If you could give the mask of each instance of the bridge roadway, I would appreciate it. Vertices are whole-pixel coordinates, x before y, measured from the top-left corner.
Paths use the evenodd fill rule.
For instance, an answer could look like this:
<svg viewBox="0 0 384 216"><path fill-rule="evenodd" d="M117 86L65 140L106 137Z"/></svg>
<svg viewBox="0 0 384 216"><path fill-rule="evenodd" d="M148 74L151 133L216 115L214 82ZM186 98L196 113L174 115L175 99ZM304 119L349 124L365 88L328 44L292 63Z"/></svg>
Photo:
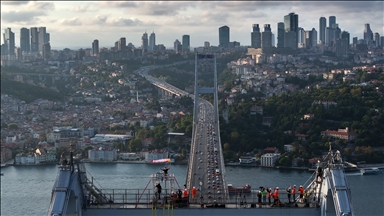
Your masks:
<svg viewBox="0 0 384 216"><path fill-rule="evenodd" d="M192 139L189 162L186 183L190 193L194 186L198 190L196 199L193 199L190 195L190 203L200 203L201 200L205 203L211 203L215 202L220 203L225 203L229 197L226 180L226 174L221 145L219 125L219 122L213 119L214 113L214 108L211 103L203 99L199 99L198 124L193 126L193 130ZM176 95L183 96L188 96L193 99L194 95L173 86L162 80L153 77L148 74L149 70L160 67L162 66L147 66L134 71L143 77L144 77L152 84L164 90ZM176 64L181 64L186 62L181 62L168 65L162 67L167 67Z"/></svg>

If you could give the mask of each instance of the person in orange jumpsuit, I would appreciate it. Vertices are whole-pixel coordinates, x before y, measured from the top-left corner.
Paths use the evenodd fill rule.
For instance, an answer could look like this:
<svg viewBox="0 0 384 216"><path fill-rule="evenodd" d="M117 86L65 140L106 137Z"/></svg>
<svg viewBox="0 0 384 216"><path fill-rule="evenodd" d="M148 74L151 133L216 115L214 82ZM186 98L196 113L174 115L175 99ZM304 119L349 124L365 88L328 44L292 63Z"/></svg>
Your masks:
<svg viewBox="0 0 384 216"><path fill-rule="evenodd" d="M300 201L303 202L304 190L303 186L301 184L299 188L300 197Z"/></svg>
<svg viewBox="0 0 384 216"><path fill-rule="evenodd" d="M192 192L192 194L193 202L197 202L196 198L197 190L194 185L191 192Z"/></svg>

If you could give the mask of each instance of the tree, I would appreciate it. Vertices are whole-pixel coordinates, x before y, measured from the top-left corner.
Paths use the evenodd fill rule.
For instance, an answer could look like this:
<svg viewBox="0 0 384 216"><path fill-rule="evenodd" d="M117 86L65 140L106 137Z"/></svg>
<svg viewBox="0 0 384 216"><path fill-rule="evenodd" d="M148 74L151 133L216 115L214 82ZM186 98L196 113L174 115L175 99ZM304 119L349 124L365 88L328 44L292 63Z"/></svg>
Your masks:
<svg viewBox="0 0 384 216"><path fill-rule="evenodd" d="M140 139L136 138L134 139L132 139L129 143L129 147L131 152L134 152L141 151L142 147L142 141Z"/></svg>
<svg viewBox="0 0 384 216"><path fill-rule="evenodd" d="M8 123L8 128L12 130L17 130L18 129L18 125L15 123L10 123L9 125Z"/></svg>

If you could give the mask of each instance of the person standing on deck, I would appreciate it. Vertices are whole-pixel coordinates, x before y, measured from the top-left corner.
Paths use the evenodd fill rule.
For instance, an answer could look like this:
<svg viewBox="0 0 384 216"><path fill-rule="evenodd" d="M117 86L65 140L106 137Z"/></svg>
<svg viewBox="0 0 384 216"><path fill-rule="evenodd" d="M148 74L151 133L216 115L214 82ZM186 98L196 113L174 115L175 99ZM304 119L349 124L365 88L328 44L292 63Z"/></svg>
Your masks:
<svg viewBox="0 0 384 216"><path fill-rule="evenodd" d="M296 200L296 185L294 185L291 192L293 196L293 201L295 204Z"/></svg>
<svg viewBox="0 0 384 216"><path fill-rule="evenodd" d="M304 190L303 186L301 184L299 189L300 197L300 202L303 202Z"/></svg>
<svg viewBox="0 0 384 216"><path fill-rule="evenodd" d="M268 190L267 188L267 193L268 191L267 195L269 203L269 206L271 204L272 190L270 187Z"/></svg>
<svg viewBox="0 0 384 216"><path fill-rule="evenodd" d="M257 193L258 200L258 204L261 205L262 201L261 202L262 196L261 192L259 189Z"/></svg>
<svg viewBox="0 0 384 216"><path fill-rule="evenodd" d="M287 191L287 195L289 203L291 203L291 186L290 186L285 190Z"/></svg>
<svg viewBox="0 0 384 216"><path fill-rule="evenodd" d="M266 203L266 197L268 192L267 192L266 188L263 187L261 194L262 196L262 202L264 206Z"/></svg>
<svg viewBox="0 0 384 216"><path fill-rule="evenodd" d="M185 188L183 194L183 198L188 198L188 192L187 188Z"/></svg>
<svg viewBox="0 0 384 216"><path fill-rule="evenodd" d="M196 197L197 191L195 186L193 186L192 190L192 194L193 202L197 202Z"/></svg>
<svg viewBox="0 0 384 216"><path fill-rule="evenodd" d="M161 199L161 192L162 188L159 182L158 184L157 182L156 186L158 194L158 199Z"/></svg>

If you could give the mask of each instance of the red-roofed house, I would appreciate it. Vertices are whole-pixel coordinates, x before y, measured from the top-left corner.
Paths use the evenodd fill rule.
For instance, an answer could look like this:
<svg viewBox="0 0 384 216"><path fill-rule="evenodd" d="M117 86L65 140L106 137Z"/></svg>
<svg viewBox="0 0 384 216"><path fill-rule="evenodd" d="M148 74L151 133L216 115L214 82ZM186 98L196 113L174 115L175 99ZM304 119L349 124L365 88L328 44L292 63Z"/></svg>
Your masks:
<svg viewBox="0 0 384 216"><path fill-rule="evenodd" d="M264 149L264 153L277 153L278 151L279 150L275 147L268 147Z"/></svg>
<svg viewBox="0 0 384 216"><path fill-rule="evenodd" d="M345 129L338 129L338 131L329 130L323 131L321 133L322 136L332 137L349 141L352 141L356 139L358 134L353 132L349 132L349 129L347 128Z"/></svg>

